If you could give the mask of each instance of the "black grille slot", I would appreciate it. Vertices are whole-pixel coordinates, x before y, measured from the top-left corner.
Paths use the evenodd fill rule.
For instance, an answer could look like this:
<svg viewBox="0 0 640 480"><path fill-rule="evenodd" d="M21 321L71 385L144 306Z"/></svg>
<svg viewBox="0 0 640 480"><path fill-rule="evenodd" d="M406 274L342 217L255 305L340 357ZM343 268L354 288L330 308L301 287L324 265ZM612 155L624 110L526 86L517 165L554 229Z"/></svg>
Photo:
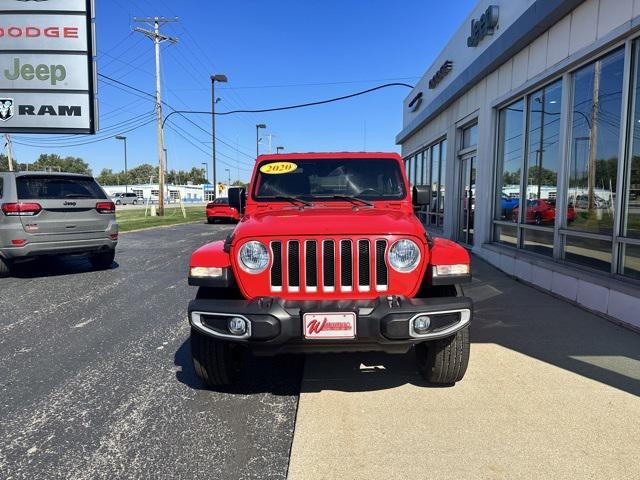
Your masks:
<svg viewBox="0 0 640 480"><path fill-rule="evenodd" d="M306 286L311 287L317 287L317 245L316 241L306 241L306 256L305 260L306 280Z"/></svg>
<svg viewBox="0 0 640 480"><path fill-rule="evenodd" d="M271 270L271 287L282 287L282 245L280 241L275 241L271 243L271 247L273 254L273 262Z"/></svg>
<svg viewBox="0 0 640 480"><path fill-rule="evenodd" d="M358 284L361 286L370 286L370 246L368 240L358 240Z"/></svg>
<svg viewBox="0 0 640 480"><path fill-rule="evenodd" d="M385 256L386 246L387 242L384 240L376 240L376 285L383 286L388 286L388 274Z"/></svg>
<svg viewBox="0 0 640 480"><path fill-rule="evenodd" d="M288 244L288 285L291 287L300 287L300 276L299 253L299 241L290 241Z"/></svg>
<svg viewBox="0 0 640 480"><path fill-rule="evenodd" d="M335 285L335 268L334 263L335 259L335 255L334 251L335 247L333 240L328 240L323 243L323 286L334 287Z"/></svg>
<svg viewBox="0 0 640 480"><path fill-rule="evenodd" d="M341 286L346 287L351 287L353 283L352 280L353 277L352 272L353 267L352 248L352 244L351 240L341 240L340 244L341 248Z"/></svg>

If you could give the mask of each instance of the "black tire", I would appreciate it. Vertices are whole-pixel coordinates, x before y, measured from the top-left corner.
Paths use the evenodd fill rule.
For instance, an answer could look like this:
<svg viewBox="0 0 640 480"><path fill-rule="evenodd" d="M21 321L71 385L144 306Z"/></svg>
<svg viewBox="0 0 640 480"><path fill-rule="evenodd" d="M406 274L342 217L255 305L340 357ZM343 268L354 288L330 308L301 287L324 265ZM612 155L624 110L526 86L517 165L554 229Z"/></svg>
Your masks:
<svg viewBox="0 0 640 480"><path fill-rule="evenodd" d="M535 224L538 225L542 225L543 221L542 219L542 215L538 212L535 216Z"/></svg>
<svg viewBox="0 0 640 480"><path fill-rule="evenodd" d="M467 326L459 331L453 336L430 342L421 343L415 346L416 357L419 370L421 374L429 383L439 385L451 385L461 380L464 376L468 366L470 354L469 326Z"/></svg>
<svg viewBox="0 0 640 480"><path fill-rule="evenodd" d="M10 276L11 272L11 265L9 261L0 257L0 278L4 278Z"/></svg>
<svg viewBox="0 0 640 480"><path fill-rule="evenodd" d="M112 265L114 261L115 257L115 249L107 252L102 252L95 254L89 255L89 260L93 267L98 270L104 270L109 269Z"/></svg>
<svg viewBox="0 0 640 480"><path fill-rule="evenodd" d="M242 347L236 344L215 339L203 333L192 327L190 340L192 361L195 372L199 379L206 385L210 387L217 387L233 385L239 378L244 362L245 351Z"/></svg>
<svg viewBox="0 0 640 480"><path fill-rule="evenodd" d="M121 205L121 201L119 200L118 200L114 203L117 205Z"/></svg>
<svg viewBox="0 0 640 480"><path fill-rule="evenodd" d="M135 200L131 203L134 205L137 205L137 200Z"/></svg>

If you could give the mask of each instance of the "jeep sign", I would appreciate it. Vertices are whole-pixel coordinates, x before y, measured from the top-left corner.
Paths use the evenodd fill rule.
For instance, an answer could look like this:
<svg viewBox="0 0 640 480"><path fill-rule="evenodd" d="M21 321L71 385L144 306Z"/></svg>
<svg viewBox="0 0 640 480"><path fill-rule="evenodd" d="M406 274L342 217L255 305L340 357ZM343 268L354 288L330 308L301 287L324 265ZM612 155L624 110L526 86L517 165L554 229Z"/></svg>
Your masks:
<svg viewBox="0 0 640 480"><path fill-rule="evenodd" d="M490 5L478 20L472 20L471 25L471 30L470 35L467 40L467 47L477 47L480 42L488 35L493 35L495 29L498 23L499 15L499 7L494 5Z"/></svg>
<svg viewBox="0 0 640 480"><path fill-rule="evenodd" d="M0 0L0 133L96 133L95 114L96 110L93 53L93 0Z"/></svg>
<svg viewBox="0 0 640 480"><path fill-rule="evenodd" d="M88 71L85 57L78 55L58 55L54 56L43 54L10 54L0 53L0 78L3 88L20 89L45 89L68 90L84 90L88 84Z"/></svg>

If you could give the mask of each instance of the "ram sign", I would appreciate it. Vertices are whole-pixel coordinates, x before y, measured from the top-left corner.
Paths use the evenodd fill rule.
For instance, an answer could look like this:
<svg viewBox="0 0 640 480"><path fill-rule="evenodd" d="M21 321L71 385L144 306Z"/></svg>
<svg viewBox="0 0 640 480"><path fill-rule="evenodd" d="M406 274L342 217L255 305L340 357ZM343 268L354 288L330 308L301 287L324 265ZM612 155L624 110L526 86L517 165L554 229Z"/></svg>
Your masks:
<svg viewBox="0 0 640 480"><path fill-rule="evenodd" d="M0 133L95 133L97 129L94 57L93 0L0 0Z"/></svg>

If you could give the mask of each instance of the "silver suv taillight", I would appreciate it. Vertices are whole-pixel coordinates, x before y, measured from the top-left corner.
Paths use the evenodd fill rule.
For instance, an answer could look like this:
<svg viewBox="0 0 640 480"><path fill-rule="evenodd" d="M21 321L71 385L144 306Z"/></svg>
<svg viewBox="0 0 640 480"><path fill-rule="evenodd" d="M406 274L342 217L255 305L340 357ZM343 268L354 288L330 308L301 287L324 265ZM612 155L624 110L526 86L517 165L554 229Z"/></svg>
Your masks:
<svg viewBox="0 0 640 480"><path fill-rule="evenodd" d="M37 203L21 203L6 203L2 204L1 208L3 213L7 216L34 216L38 214L43 208Z"/></svg>

